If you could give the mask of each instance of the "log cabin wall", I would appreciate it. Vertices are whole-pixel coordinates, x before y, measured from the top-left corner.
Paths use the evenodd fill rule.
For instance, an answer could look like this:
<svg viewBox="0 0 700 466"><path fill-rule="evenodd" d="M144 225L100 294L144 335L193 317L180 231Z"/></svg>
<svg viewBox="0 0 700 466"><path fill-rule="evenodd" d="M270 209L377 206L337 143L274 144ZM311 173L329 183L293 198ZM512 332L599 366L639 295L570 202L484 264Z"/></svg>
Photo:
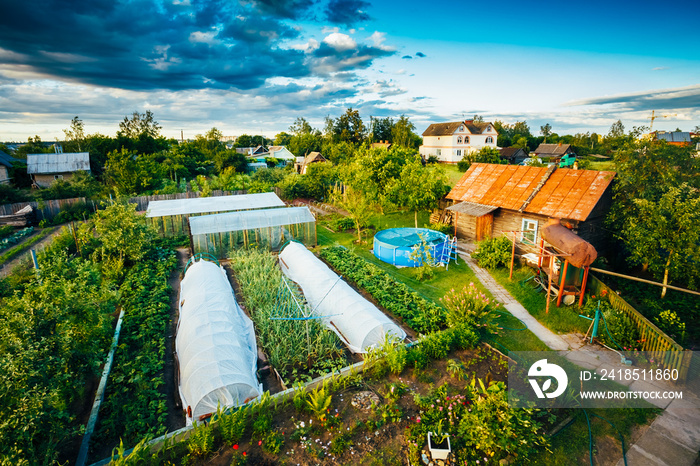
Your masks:
<svg viewBox="0 0 700 466"><path fill-rule="evenodd" d="M540 230L547 224L549 217L541 215L524 212L520 212L509 210L500 209L494 213L493 237L497 237L502 236L504 232L515 231L521 231L523 219L525 219L537 221L537 232L536 243L541 239ZM508 234L508 238L512 238L512 234ZM520 238L518 235L518 241Z"/></svg>

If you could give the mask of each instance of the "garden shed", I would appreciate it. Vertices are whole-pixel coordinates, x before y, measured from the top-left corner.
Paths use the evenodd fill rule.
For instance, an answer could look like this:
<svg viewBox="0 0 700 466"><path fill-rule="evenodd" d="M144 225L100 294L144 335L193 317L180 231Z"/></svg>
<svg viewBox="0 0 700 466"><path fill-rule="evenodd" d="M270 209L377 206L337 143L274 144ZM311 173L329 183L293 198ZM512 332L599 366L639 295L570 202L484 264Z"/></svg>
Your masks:
<svg viewBox="0 0 700 466"><path fill-rule="evenodd" d="M296 240L310 246L315 246L317 241L315 218L307 207L285 207L287 208L264 209L224 213L220 214L195 217L189 218L189 224L191 235L191 246L194 253L208 252L219 258L226 256L231 249L241 247L247 247L253 244L266 247L272 250L277 250L286 242L290 240Z"/></svg>
<svg viewBox="0 0 700 466"><path fill-rule="evenodd" d="M403 330L376 307L351 287L302 244L291 241L280 253L279 258L281 268L284 274L300 286L314 315L322 318L325 325L339 336L339 337L353 353L365 353L371 348L381 346L387 337L395 337L402 340L407 336Z"/></svg>
<svg viewBox="0 0 700 466"><path fill-rule="evenodd" d="M266 193L244 194L228 196L205 197L154 201L149 202L146 216L157 231L165 236L174 236L187 234L188 217L236 211L284 207L285 203L274 193Z"/></svg>
<svg viewBox="0 0 700 466"><path fill-rule="evenodd" d="M498 236L505 233L510 237L517 231L517 241L527 244L538 244L541 238L541 229L552 219L557 219L581 238L590 243L599 251L605 249L606 242L603 227L603 221L612 199L611 187L615 172L609 171L579 170L550 167L538 167L474 163L446 197L454 204L447 209L454 212L455 236L476 240Z"/></svg>
<svg viewBox="0 0 700 466"><path fill-rule="evenodd" d="M216 411L218 404L223 408L241 405L250 399L262 394L262 386L257 379L257 349L253 324L235 301L233 291L223 268L212 262L201 260L192 264L187 270L181 283L180 296L180 313L176 338L176 355L179 366L179 391L183 406L188 412L188 423Z"/></svg>

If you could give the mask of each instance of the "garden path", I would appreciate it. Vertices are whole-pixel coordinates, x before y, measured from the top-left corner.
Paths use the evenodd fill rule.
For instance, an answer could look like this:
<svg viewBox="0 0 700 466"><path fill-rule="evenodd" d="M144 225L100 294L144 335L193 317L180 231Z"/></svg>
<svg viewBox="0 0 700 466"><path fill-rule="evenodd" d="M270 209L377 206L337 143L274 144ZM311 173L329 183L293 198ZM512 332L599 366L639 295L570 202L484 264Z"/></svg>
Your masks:
<svg viewBox="0 0 700 466"><path fill-rule="evenodd" d="M640 438L627 450L627 464L621 457L615 466L646 466L694 466L700 450L700 399L694 390L687 386L680 387L660 382L629 381L630 389L640 391L676 391L683 390L683 398L672 400L653 400L652 403L665 410L652 423ZM460 257L469 265L479 280L508 311L525 323L528 328L550 348L557 351L570 350L563 354L570 361L582 367L599 372L601 368L609 369L616 366L622 367L618 356L611 352L608 360L599 357L600 351L595 353L591 351L594 347L580 343L566 335L557 335L542 325L503 287L484 269L478 266L469 254L475 250L473 244L459 241L457 249Z"/></svg>

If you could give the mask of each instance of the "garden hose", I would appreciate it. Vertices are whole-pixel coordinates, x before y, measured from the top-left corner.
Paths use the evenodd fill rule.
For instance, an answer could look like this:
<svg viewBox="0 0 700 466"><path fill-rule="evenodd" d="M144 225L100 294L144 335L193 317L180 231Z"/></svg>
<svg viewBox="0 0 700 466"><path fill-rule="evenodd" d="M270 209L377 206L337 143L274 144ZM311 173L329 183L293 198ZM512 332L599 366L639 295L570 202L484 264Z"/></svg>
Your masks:
<svg viewBox="0 0 700 466"><path fill-rule="evenodd" d="M613 423L606 419L594 413L591 413L591 415L599 418L603 420L616 430L621 440L621 443L623 455L623 459L625 466L627 466L627 462L625 450L625 445L624 438L620 432Z"/></svg>

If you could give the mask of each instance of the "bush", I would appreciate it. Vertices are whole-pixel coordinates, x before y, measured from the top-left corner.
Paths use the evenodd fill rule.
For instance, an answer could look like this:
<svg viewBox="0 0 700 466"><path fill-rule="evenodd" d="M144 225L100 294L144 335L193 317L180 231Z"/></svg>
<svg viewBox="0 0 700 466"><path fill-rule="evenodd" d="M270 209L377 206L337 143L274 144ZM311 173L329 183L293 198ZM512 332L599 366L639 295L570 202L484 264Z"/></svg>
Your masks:
<svg viewBox="0 0 700 466"><path fill-rule="evenodd" d="M436 223L431 223L428 228L442 233L448 235L453 233L454 231L454 226L452 225L438 222Z"/></svg>
<svg viewBox="0 0 700 466"><path fill-rule="evenodd" d="M440 299L441 303L447 308L447 323L449 327L454 328L465 324L471 327L474 327L488 333L497 333L498 327L494 320L500 316L497 310L499 304L492 301L476 288L473 282L461 290L455 290L453 289Z"/></svg>
<svg viewBox="0 0 700 466"><path fill-rule="evenodd" d="M351 218L347 217L341 217L333 222L333 229L339 232L342 231L346 231L355 228L355 223Z"/></svg>
<svg viewBox="0 0 700 466"><path fill-rule="evenodd" d="M471 256L478 261L479 266L489 269L494 269L500 266L507 266L510 262L512 251L512 243L507 237L503 237L492 238L479 242L476 250Z"/></svg>

